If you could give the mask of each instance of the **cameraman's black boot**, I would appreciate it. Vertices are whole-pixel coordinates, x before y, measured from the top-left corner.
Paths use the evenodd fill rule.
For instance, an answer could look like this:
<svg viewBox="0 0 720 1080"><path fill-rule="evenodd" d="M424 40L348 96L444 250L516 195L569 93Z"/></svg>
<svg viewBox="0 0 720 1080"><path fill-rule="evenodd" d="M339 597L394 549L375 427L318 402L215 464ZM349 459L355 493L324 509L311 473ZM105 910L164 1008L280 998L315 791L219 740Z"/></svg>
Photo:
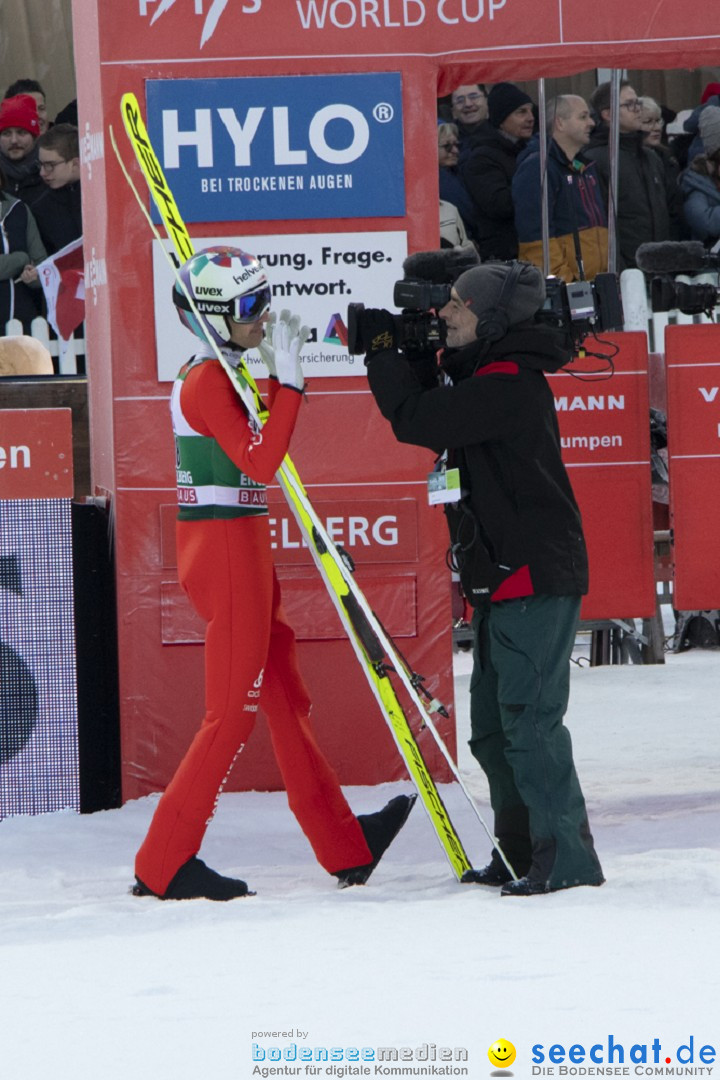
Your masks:
<svg viewBox="0 0 720 1080"><path fill-rule="evenodd" d="M532 861L532 846L529 833L528 811L524 804L498 812L495 816L494 826L496 839L504 854L518 878L523 877L529 871ZM499 887L513 880L512 876L496 848L493 848L490 864L481 869L470 869L463 874L460 882Z"/></svg>
<svg viewBox="0 0 720 1080"><path fill-rule="evenodd" d="M486 866L479 870L472 868L464 872L461 879L462 884L476 884L494 887L499 887L513 880L509 871L494 848L493 850L491 860Z"/></svg>

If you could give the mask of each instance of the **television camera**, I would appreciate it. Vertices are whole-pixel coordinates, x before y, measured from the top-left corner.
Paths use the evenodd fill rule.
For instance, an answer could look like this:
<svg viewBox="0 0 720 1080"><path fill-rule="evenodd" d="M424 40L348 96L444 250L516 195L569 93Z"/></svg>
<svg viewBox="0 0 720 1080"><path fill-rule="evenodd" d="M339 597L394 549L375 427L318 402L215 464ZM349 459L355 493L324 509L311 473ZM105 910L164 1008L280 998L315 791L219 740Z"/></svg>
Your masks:
<svg viewBox="0 0 720 1080"><path fill-rule="evenodd" d="M393 303L403 311L393 316L396 342L408 359L416 359L438 351L445 343L445 323L437 314L449 301L453 282L465 271L481 263L473 246L420 253L408 257L403 264L405 278L394 285ZM565 330L579 349L588 335L596 335L599 331L622 330L623 314L618 279L614 273L598 274L594 280L568 283L557 277L546 277L546 300L535 317L538 324L552 325ZM353 303L348 306L348 350L353 355L362 355L368 350L363 328L364 304Z"/></svg>
<svg viewBox="0 0 720 1080"><path fill-rule="evenodd" d="M720 253L708 251L700 241L669 241L639 245L636 255L637 266L647 275L655 274L650 283L651 306L654 312L678 310L687 315L705 314L711 316L715 307L720 303L720 290L710 283L688 283L673 280L674 275L687 275L712 272L720 273Z"/></svg>

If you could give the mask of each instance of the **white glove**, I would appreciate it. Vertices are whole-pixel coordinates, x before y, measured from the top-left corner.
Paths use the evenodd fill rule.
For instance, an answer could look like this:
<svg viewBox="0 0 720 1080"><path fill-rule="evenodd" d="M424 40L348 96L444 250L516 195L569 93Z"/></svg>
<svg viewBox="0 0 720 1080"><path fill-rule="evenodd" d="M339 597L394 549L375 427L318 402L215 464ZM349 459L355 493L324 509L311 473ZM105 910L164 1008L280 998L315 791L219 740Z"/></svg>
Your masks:
<svg viewBox="0 0 720 1080"><path fill-rule="evenodd" d="M300 318L286 309L280 313L277 321L273 323L270 342L274 355L275 372L280 384L302 391L304 384L304 380L299 353L311 333L307 326L300 326Z"/></svg>
<svg viewBox="0 0 720 1080"><path fill-rule="evenodd" d="M276 312L271 312L265 325L264 337L258 347L261 358L265 364L271 377L276 377L277 375L275 360L275 351L272 344L273 333L277 317Z"/></svg>

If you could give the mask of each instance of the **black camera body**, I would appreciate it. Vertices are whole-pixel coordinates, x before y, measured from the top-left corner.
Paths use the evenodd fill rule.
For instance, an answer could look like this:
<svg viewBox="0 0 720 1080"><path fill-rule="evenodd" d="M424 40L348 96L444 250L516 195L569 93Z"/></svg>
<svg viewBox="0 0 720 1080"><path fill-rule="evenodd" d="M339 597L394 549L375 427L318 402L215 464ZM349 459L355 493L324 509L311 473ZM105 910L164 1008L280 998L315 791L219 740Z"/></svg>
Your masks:
<svg viewBox="0 0 720 1080"><path fill-rule="evenodd" d="M546 277L546 299L537 316L539 321L553 324L569 333L576 345L580 346L586 337L602 332L623 330L624 318L618 278L614 273L600 273L591 281L581 281L566 283L562 278Z"/></svg>
<svg viewBox="0 0 720 1080"><path fill-rule="evenodd" d="M395 338L398 345L410 359L436 352L445 345L445 324L436 314L450 299L451 285L411 279L395 282L393 300L395 306L403 309L401 314L392 316L395 326ZM365 309L363 303L351 303L348 307L348 350L351 355L361 355L367 352L367 344L363 338L362 316Z"/></svg>
<svg viewBox="0 0 720 1080"><path fill-rule="evenodd" d="M395 283L393 299L395 306L402 309L401 315L393 315L396 342L409 359L427 359L434 356L445 344L445 324L436 314L450 299L451 286L461 273L481 262L475 246L469 243L463 246L416 253L407 257L403 263L404 279ZM350 304L348 310L348 350L353 355L366 353L366 347L362 329L364 304Z"/></svg>

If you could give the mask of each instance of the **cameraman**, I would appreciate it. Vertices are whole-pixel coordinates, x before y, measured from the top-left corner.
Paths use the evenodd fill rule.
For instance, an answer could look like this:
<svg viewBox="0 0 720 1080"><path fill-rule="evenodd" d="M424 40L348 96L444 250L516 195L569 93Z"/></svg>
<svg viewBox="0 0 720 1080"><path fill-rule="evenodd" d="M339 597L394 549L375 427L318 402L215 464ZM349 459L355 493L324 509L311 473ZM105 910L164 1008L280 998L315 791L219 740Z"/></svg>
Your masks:
<svg viewBox="0 0 720 1080"><path fill-rule="evenodd" d="M441 358L442 383L427 378L427 366L398 349L398 319L385 310L364 309L361 323L370 387L378 405L399 440L441 453L429 489L442 489L451 540L450 556L474 610L474 665L471 683L471 750L488 777L497 841L520 879L513 881L496 850L485 869L467 871L464 881L500 887L502 896L531 895L581 885L600 885L604 880L589 828L584 800L574 766L570 736L563 722L569 694L569 669L582 595L587 591L587 559L580 516L563 463L553 395L542 371L555 371L572 359L572 345L564 330L532 321L545 299L545 283L541 271L528 263L481 264L460 274L439 314L447 329L447 348Z"/></svg>

